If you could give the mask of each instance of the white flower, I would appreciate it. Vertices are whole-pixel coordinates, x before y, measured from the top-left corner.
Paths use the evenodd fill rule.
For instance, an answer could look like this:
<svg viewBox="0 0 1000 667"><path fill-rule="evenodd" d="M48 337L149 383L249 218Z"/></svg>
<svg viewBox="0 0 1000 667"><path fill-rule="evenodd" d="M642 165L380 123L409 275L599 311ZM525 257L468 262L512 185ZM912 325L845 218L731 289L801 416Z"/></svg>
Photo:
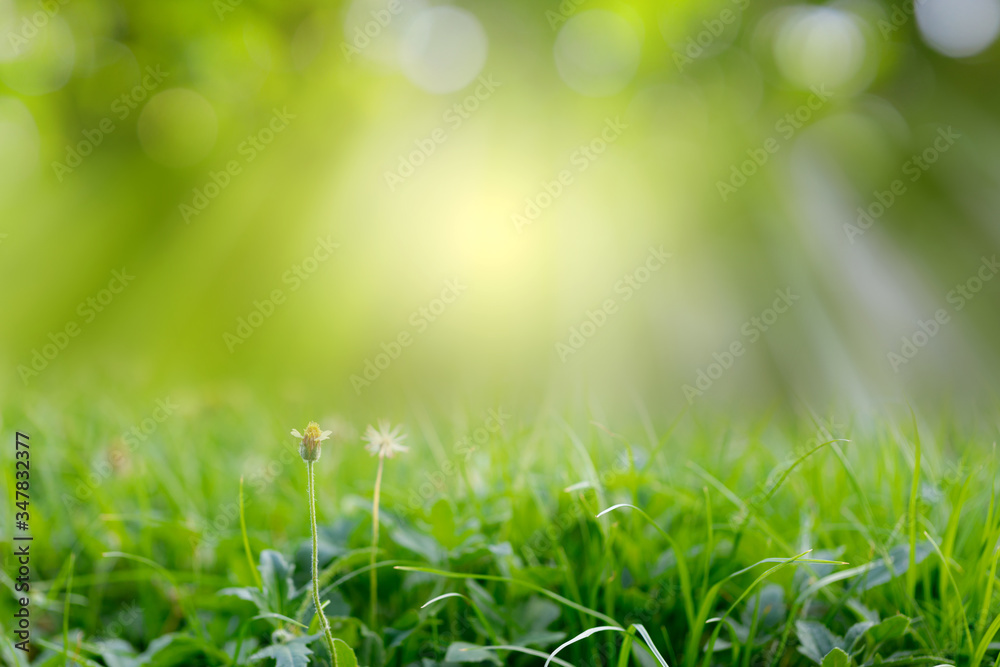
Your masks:
<svg viewBox="0 0 1000 667"><path fill-rule="evenodd" d="M369 424L364 439L367 443L364 448L373 456L393 458L398 452L406 452L409 448L400 443L408 436L402 434L400 426L390 428L389 421L381 420L377 429Z"/></svg>
<svg viewBox="0 0 1000 667"><path fill-rule="evenodd" d="M304 461L315 461L319 460L321 452L321 442L330 438L331 431L322 431L316 422L310 422L306 428L304 434L295 429L290 432L294 437L302 439L298 450Z"/></svg>

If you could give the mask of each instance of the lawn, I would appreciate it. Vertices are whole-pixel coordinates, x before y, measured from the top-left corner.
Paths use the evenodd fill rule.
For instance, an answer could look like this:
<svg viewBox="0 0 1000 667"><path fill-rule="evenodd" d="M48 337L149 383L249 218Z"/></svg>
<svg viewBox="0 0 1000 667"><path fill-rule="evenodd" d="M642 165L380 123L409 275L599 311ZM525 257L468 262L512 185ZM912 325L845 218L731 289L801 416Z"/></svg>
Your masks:
<svg viewBox="0 0 1000 667"><path fill-rule="evenodd" d="M995 496L996 460L988 429L948 422L926 422L908 412L876 419L764 415L740 424L686 413L667 421L639 412L620 420L591 412L530 414L498 406L440 417L418 409L401 415L402 450L384 458L365 449L366 422L317 411L316 420L329 434L314 465L318 587L339 667L457 664L737 666L997 664L999 618L995 590L1000 513ZM31 654L13 649L17 595L3 597L1 656L6 665L330 665L328 636L314 606L308 472L292 429L303 430L307 422L242 400L164 400L132 413L115 406L58 415L46 404L7 414L4 455L13 469L13 427L30 436ZM7 541L3 583L13 591L12 543ZM373 501L380 464L377 546L373 552ZM12 511L3 513L3 535L14 535ZM13 479L6 479L5 497L15 501Z"/></svg>

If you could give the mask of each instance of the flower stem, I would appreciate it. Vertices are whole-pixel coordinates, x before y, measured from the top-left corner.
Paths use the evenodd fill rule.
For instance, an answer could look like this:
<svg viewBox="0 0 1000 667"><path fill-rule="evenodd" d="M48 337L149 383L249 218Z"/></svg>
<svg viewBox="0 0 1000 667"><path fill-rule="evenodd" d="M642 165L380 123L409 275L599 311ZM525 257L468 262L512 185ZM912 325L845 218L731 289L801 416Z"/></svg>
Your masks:
<svg viewBox="0 0 1000 667"><path fill-rule="evenodd" d="M373 631L376 627L377 619L377 571L375 567L379 536L379 516L380 490L383 470L384 458L380 456L375 484L373 502L372 545L370 560L370 624Z"/></svg>
<svg viewBox="0 0 1000 667"><path fill-rule="evenodd" d="M318 564L318 539L316 513L314 466L314 461L306 461L307 473L307 489L310 513L312 544L312 591L313 601L319 620L320 627L322 628L334 667L338 667L338 662L331 630L320 602Z"/></svg>

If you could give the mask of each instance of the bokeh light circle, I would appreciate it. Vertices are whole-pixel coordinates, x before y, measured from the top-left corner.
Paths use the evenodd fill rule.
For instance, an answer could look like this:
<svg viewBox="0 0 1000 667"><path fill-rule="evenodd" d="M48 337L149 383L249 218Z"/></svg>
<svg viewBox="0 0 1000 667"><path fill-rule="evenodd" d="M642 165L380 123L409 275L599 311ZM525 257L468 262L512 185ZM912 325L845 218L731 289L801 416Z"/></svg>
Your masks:
<svg viewBox="0 0 1000 667"><path fill-rule="evenodd" d="M786 11L774 41L774 57L779 70L791 82L804 87L823 85L835 87L844 85L855 79L865 64L867 47L865 37L854 15L832 7L809 7L801 6Z"/></svg>
<svg viewBox="0 0 1000 667"><path fill-rule="evenodd" d="M744 15L750 0L700 0L696 3L665 3L658 9L657 20L661 34L673 53L670 58L681 73L696 61L717 56L729 49L738 37L744 21Z"/></svg>
<svg viewBox="0 0 1000 667"><path fill-rule="evenodd" d="M399 50L404 35L416 16L429 7L425 0L353 0L345 13L343 28L344 39L339 45L347 63L363 62L380 65L388 69L397 69L399 64Z"/></svg>
<svg viewBox="0 0 1000 667"><path fill-rule="evenodd" d="M144 151L154 161L169 167L181 167L193 164L204 158L214 146L218 130L218 121L214 108L203 96L192 90L184 88L172 88L156 94L144 106L137 122L138 137Z"/></svg>
<svg viewBox="0 0 1000 667"><path fill-rule="evenodd" d="M20 15L15 22L8 23L9 30L1 35L0 41L5 42L0 60L0 78L5 84L18 93L31 96L47 94L61 88L68 82L73 71L76 58L76 44L71 30L66 22L60 16L41 10Z"/></svg>
<svg viewBox="0 0 1000 667"><path fill-rule="evenodd" d="M560 76L565 83L576 92L591 97L609 96L619 92L631 81L638 67L640 55L640 40L630 22L615 12L596 9L582 12L569 19L558 32L554 48L555 63Z"/></svg>
<svg viewBox="0 0 1000 667"><path fill-rule="evenodd" d="M451 6L441 6L421 10L406 29L399 47L399 64L404 74L412 83L429 92L441 94L460 90L476 79L485 64L488 48L487 36L479 20L471 12Z"/></svg>
<svg viewBox="0 0 1000 667"><path fill-rule="evenodd" d="M929 45L940 53L952 57L968 57L978 54L990 46L1000 33L1000 0L920 0L915 3L916 18L921 33Z"/></svg>

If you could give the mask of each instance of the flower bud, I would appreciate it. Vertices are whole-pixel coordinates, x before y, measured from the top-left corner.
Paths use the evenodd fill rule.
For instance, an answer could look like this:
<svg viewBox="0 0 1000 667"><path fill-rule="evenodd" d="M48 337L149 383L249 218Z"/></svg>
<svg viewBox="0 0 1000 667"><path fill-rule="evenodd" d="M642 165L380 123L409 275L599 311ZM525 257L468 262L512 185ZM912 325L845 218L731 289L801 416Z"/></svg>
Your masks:
<svg viewBox="0 0 1000 667"><path fill-rule="evenodd" d="M329 438L331 431L322 431L316 422L309 422L303 434L296 430L292 430L291 435L302 439L299 448L299 453L303 460L307 462L313 462L319 460L321 453L321 442Z"/></svg>

